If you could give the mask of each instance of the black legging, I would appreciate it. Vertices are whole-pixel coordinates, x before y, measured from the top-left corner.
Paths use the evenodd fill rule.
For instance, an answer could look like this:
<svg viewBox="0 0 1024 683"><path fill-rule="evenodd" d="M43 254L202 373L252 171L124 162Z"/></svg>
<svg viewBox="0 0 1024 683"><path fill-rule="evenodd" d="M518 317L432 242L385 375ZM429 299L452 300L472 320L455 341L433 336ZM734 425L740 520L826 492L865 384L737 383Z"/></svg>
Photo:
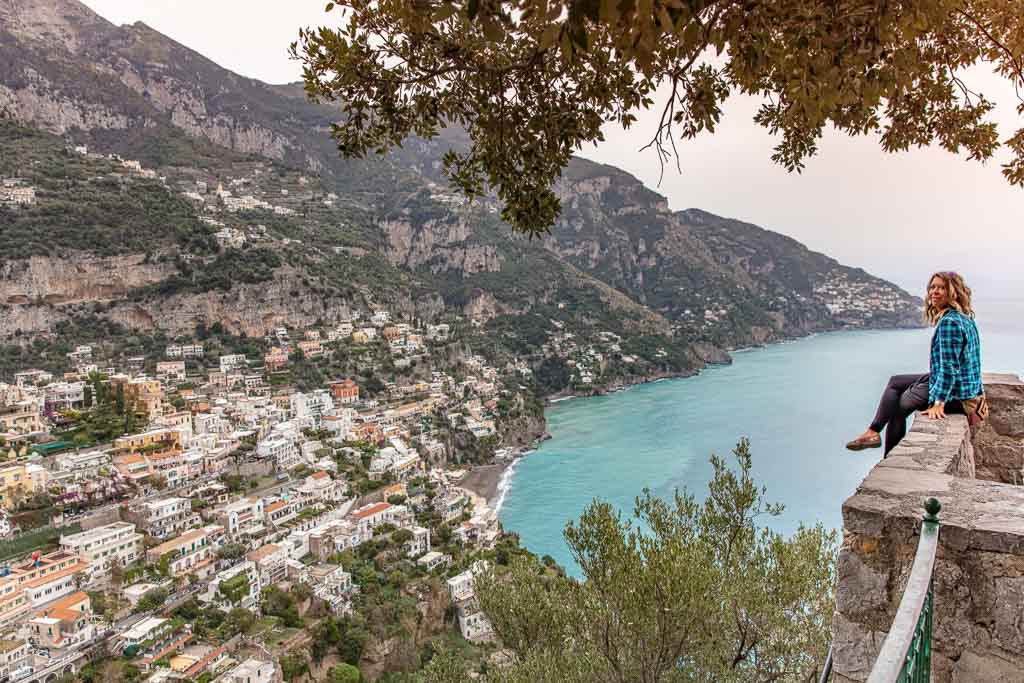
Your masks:
<svg viewBox="0 0 1024 683"><path fill-rule="evenodd" d="M885 456L904 438L906 431L906 418L916 411L926 409L929 405L929 374L892 375L882 395L875 416L869 428L875 432L885 432L884 451ZM945 413L957 413L962 411L959 401L950 401L945 407Z"/></svg>

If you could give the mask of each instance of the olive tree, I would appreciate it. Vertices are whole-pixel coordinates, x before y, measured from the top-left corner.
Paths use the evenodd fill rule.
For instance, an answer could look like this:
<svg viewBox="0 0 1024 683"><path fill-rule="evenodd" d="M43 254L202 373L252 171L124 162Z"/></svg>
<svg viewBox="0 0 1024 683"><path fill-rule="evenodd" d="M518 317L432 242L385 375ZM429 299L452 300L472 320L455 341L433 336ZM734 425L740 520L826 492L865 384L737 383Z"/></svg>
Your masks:
<svg viewBox="0 0 1024 683"><path fill-rule="evenodd" d="M653 683L671 681L796 681L813 679L827 653L834 602L836 535L819 527L798 529L789 539L760 525L761 520L779 514L782 507L765 502L765 492L752 481L749 444L743 440L734 451L737 467L730 470L723 459L712 457L714 475L703 502L686 493L678 493L668 502L645 492L636 502L634 517L628 520L606 503L594 501L577 522L568 524L564 536L585 580L578 581L526 559L476 578L476 595L502 644L516 655L512 667L488 674L487 681L604 681ZM434 680L460 680L460 664L449 654L427 668Z"/></svg>

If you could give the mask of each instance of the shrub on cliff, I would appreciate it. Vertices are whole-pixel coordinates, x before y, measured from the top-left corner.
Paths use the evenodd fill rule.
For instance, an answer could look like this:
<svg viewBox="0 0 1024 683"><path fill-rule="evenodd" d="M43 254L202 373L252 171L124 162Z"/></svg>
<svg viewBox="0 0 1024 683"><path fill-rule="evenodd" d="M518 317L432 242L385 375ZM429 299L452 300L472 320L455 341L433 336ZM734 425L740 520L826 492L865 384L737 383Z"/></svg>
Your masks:
<svg viewBox="0 0 1024 683"><path fill-rule="evenodd" d="M723 459L713 456L714 476L703 504L689 493L679 493L669 502L646 493L636 500L635 520L625 520L607 503L595 501L564 531L567 542L586 579L579 581L545 569L534 560L516 559L509 567L477 577L476 593L502 644L515 654L512 667L486 675L485 681L615 681L622 682L811 680L827 653L833 604L835 534L820 527L800 529L789 539L758 525L760 519L781 513L781 506L769 504L751 477L750 445L743 439L734 451L739 468L730 471ZM450 653L431 662L426 680L455 682L466 675L457 657Z"/></svg>

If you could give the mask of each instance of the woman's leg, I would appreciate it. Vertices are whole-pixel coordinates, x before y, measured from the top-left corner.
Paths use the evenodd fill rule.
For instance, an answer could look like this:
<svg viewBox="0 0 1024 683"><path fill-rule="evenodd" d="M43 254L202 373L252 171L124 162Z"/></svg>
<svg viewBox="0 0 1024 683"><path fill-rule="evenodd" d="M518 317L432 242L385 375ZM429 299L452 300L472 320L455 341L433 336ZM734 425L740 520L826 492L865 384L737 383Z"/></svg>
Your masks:
<svg viewBox="0 0 1024 683"><path fill-rule="evenodd" d="M886 457L892 449L896 447L905 435L907 417L916 411L928 408L929 374L913 376L899 376L903 377L913 377L914 381L901 393L897 402L896 412L890 419L885 429L885 444L884 453Z"/></svg>
<svg viewBox="0 0 1024 683"><path fill-rule="evenodd" d="M893 375L883 392L874 418L869 427L870 431L881 432L900 411L900 400L905 391L906 391L922 378L920 374Z"/></svg>

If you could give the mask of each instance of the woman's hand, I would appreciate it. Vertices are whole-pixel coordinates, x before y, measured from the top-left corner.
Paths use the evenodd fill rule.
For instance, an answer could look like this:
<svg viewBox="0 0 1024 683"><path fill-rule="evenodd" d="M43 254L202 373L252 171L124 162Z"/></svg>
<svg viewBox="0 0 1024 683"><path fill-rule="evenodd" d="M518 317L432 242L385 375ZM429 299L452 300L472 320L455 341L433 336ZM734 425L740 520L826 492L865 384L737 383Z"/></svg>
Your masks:
<svg viewBox="0 0 1024 683"><path fill-rule="evenodd" d="M934 420L938 419L940 420L945 418L944 407L944 403L940 402L936 402L925 411L924 412L929 418Z"/></svg>

